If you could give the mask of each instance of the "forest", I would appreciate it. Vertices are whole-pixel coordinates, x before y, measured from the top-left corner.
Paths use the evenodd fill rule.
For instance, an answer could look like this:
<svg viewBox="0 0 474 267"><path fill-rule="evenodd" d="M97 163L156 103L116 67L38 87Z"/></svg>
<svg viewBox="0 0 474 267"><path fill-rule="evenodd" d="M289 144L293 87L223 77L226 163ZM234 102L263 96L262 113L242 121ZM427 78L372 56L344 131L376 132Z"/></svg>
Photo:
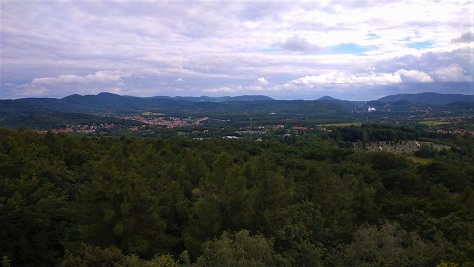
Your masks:
<svg viewBox="0 0 474 267"><path fill-rule="evenodd" d="M113 137L94 137L47 133L39 134L31 131L0 129L0 254L3 266L314 266L474 266L474 135L422 133L410 128L385 128L379 125L340 127L325 136L311 134L258 142L246 139L228 140L219 138L200 140L178 137L166 139L127 136ZM421 138L449 145L452 149L419 152L426 161L416 162L406 155L378 151L356 150L348 143L409 140Z"/></svg>

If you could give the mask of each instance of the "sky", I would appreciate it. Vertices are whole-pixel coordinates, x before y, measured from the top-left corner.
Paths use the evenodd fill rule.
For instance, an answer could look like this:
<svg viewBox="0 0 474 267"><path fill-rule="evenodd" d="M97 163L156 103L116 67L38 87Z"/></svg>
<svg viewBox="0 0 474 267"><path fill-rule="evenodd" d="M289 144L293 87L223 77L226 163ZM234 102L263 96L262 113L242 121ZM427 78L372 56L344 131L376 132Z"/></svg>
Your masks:
<svg viewBox="0 0 474 267"><path fill-rule="evenodd" d="M162 0L107 0L103 1L83 0L0 0L0 99L13 99L31 97L49 97L60 98L73 94L87 95L103 92L135 96L216 96L265 95L278 99L317 99L326 95L345 100L373 100L387 95L426 92L474 94L474 0L373 0L261 1L239 0L234 1Z"/></svg>

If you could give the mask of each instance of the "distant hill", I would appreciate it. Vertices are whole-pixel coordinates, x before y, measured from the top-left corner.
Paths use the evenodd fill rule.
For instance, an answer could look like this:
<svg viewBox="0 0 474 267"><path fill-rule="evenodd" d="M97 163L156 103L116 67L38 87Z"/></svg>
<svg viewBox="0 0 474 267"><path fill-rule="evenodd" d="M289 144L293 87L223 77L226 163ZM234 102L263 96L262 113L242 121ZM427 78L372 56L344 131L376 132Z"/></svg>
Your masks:
<svg viewBox="0 0 474 267"><path fill-rule="evenodd" d="M0 120L19 117L19 119L32 118L38 119L40 117L27 117L34 114L61 113L109 114L135 114L147 111L157 111L164 113L171 114L176 111L182 111L190 113L208 114L214 112L220 113L225 112L256 112L286 114L293 117L310 115L327 117L335 116L339 117L355 112L366 112L369 106L379 111L402 112L408 112L413 106L441 104L445 105L444 109L452 111L459 110L469 110L474 102L474 96L458 95L447 95L432 93L426 93L410 95L395 95L368 102L339 100L326 95L316 100L275 100L269 97L261 95L252 95L217 97L169 97L165 96L145 97L124 96L108 93L101 93L96 95L81 95L75 94L60 99L52 98L27 98L12 100L0 100Z"/></svg>
<svg viewBox="0 0 474 267"><path fill-rule="evenodd" d="M273 98L263 95L245 95L241 96L237 96L231 97L232 96L216 97L201 96L199 97L180 97L182 96L175 97L172 99L180 100L184 100L194 102L221 102L242 101L269 101L274 100Z"/></svg>
<svg viewBox="0 0 474 267"><path fill-rule="evenodd" d="M378 101L383 102L389 102L402 101L400 100L406 101L422 103L427 104L441 104L443 105L458 102L474 102L474 95L450 94L443 94L428 92L423 93L413 94L405 94L391 95L380 98Z"/></svg>
<svg viewBox="0 0 474 267"><path fill-rule="evenodd" d="M27 98L12 100L0 100L0 118L4 118L38 113L59 112L88 113L127 113L150 109L180 109L203 110L215 109L219 107L217 103L246 102L251 103L255 102L255 104L262 102L275 101L272 98L261 95L247 95L231 97L209 97L205 96L197 97L168 97L164 96L148 97L143 97L123 96L110 93L100 93L96 95L80 95L76 94L65 97L61 99L51 98ZM238 109L240 105L236 104L234 108Z"/></svg>
<svg viewBox="0 0 474 267"><path fill-rule="evenodd" d="M454 102L456 103L451 103L444 106L445 109L450 110L455 109L470 110L474 110L474 102Z"/></svg>
<svg viewBox="0 0 474 267"><path fill-rule="evenodd" d="M318 99L317 100L332 101L341 101L341 100L328 96L324 96Z"/></svg>
<svg viewBox="0 0 474 267"><path fill-rule="evenodd" d="M20 125L29 129L46 129L63 128L67 125L86 125L92 122L96 124L117 124L133 126L142 124L141 123L107 116L107 117L89 114L79 113L50 112L49 112L43 113L26 114L20 115L6 119L0 119L0 127L16 128Z"/></svg>

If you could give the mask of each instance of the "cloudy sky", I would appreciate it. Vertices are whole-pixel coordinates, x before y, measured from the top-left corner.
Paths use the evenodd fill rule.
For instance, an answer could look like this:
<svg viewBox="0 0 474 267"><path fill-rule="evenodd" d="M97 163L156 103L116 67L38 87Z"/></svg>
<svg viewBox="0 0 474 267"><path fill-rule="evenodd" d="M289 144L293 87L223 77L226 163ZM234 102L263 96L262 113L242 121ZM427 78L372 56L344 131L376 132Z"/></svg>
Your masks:
<svg viewBox="0 0 474 267"><path fill-rule="evenodd" d="M264 94L279 99L316 99L325 95L351 100L371 100L390 94L430 91L445 93L474 94L473 79L474 71L473 0L403 0L397 1L375 0L267 1L217 1L179 0L175 1L117 0L96 1L90 0L0 0L1 14L0 99L31 97L62 97L72 94L94 94L105 92L137 96L180 96Z"/></svg>

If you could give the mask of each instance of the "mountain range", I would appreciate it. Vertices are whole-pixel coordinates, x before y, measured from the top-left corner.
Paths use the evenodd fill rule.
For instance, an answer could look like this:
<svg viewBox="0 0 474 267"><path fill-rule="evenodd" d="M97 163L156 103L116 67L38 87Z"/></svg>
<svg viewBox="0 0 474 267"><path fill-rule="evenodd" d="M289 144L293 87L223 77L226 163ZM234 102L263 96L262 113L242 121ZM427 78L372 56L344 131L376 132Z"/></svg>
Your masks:
<svg viewBox="0 0 474 267"><path fill-rule="evenodd" d="M25 98L13 100L0 100L0 118L12 117L20 115L54 112L95 113L130 113L152 109L171 110L181 109L199 111L219 110L223 109L233 111L270 109L274 107L303 110L316 110L315 106L323 106L326 110L331 109L335 112L344 110L349 111L354 110L354 107L364 107L364 102L358 101L348 101L336 99L326 95L316 100L278 100L262 95L252 95L216 97L203 96L199 97L170 97L164 96L146 97L123 96L110 93L100 93L96 95L81 95L75 94L60 99L54 98ZM412 103L420 103L434 105L444 105L462 102L464 108L473 108L474 95L426 93L415 94L391 95L365 103L374 106L382 106L388 103L393 106L406 106Z"/></svg>
<svg viewBox="0 0 474 267"><path fill-rule="evenodd" d="M450 104L456 102L474 102L474 95L450 94L443 94L428 92L423 93L413 94L404 94L390 95L381 98L377 100L381 102L386 102L407 101L428 104L443 104L441 105Z"/></svg>

